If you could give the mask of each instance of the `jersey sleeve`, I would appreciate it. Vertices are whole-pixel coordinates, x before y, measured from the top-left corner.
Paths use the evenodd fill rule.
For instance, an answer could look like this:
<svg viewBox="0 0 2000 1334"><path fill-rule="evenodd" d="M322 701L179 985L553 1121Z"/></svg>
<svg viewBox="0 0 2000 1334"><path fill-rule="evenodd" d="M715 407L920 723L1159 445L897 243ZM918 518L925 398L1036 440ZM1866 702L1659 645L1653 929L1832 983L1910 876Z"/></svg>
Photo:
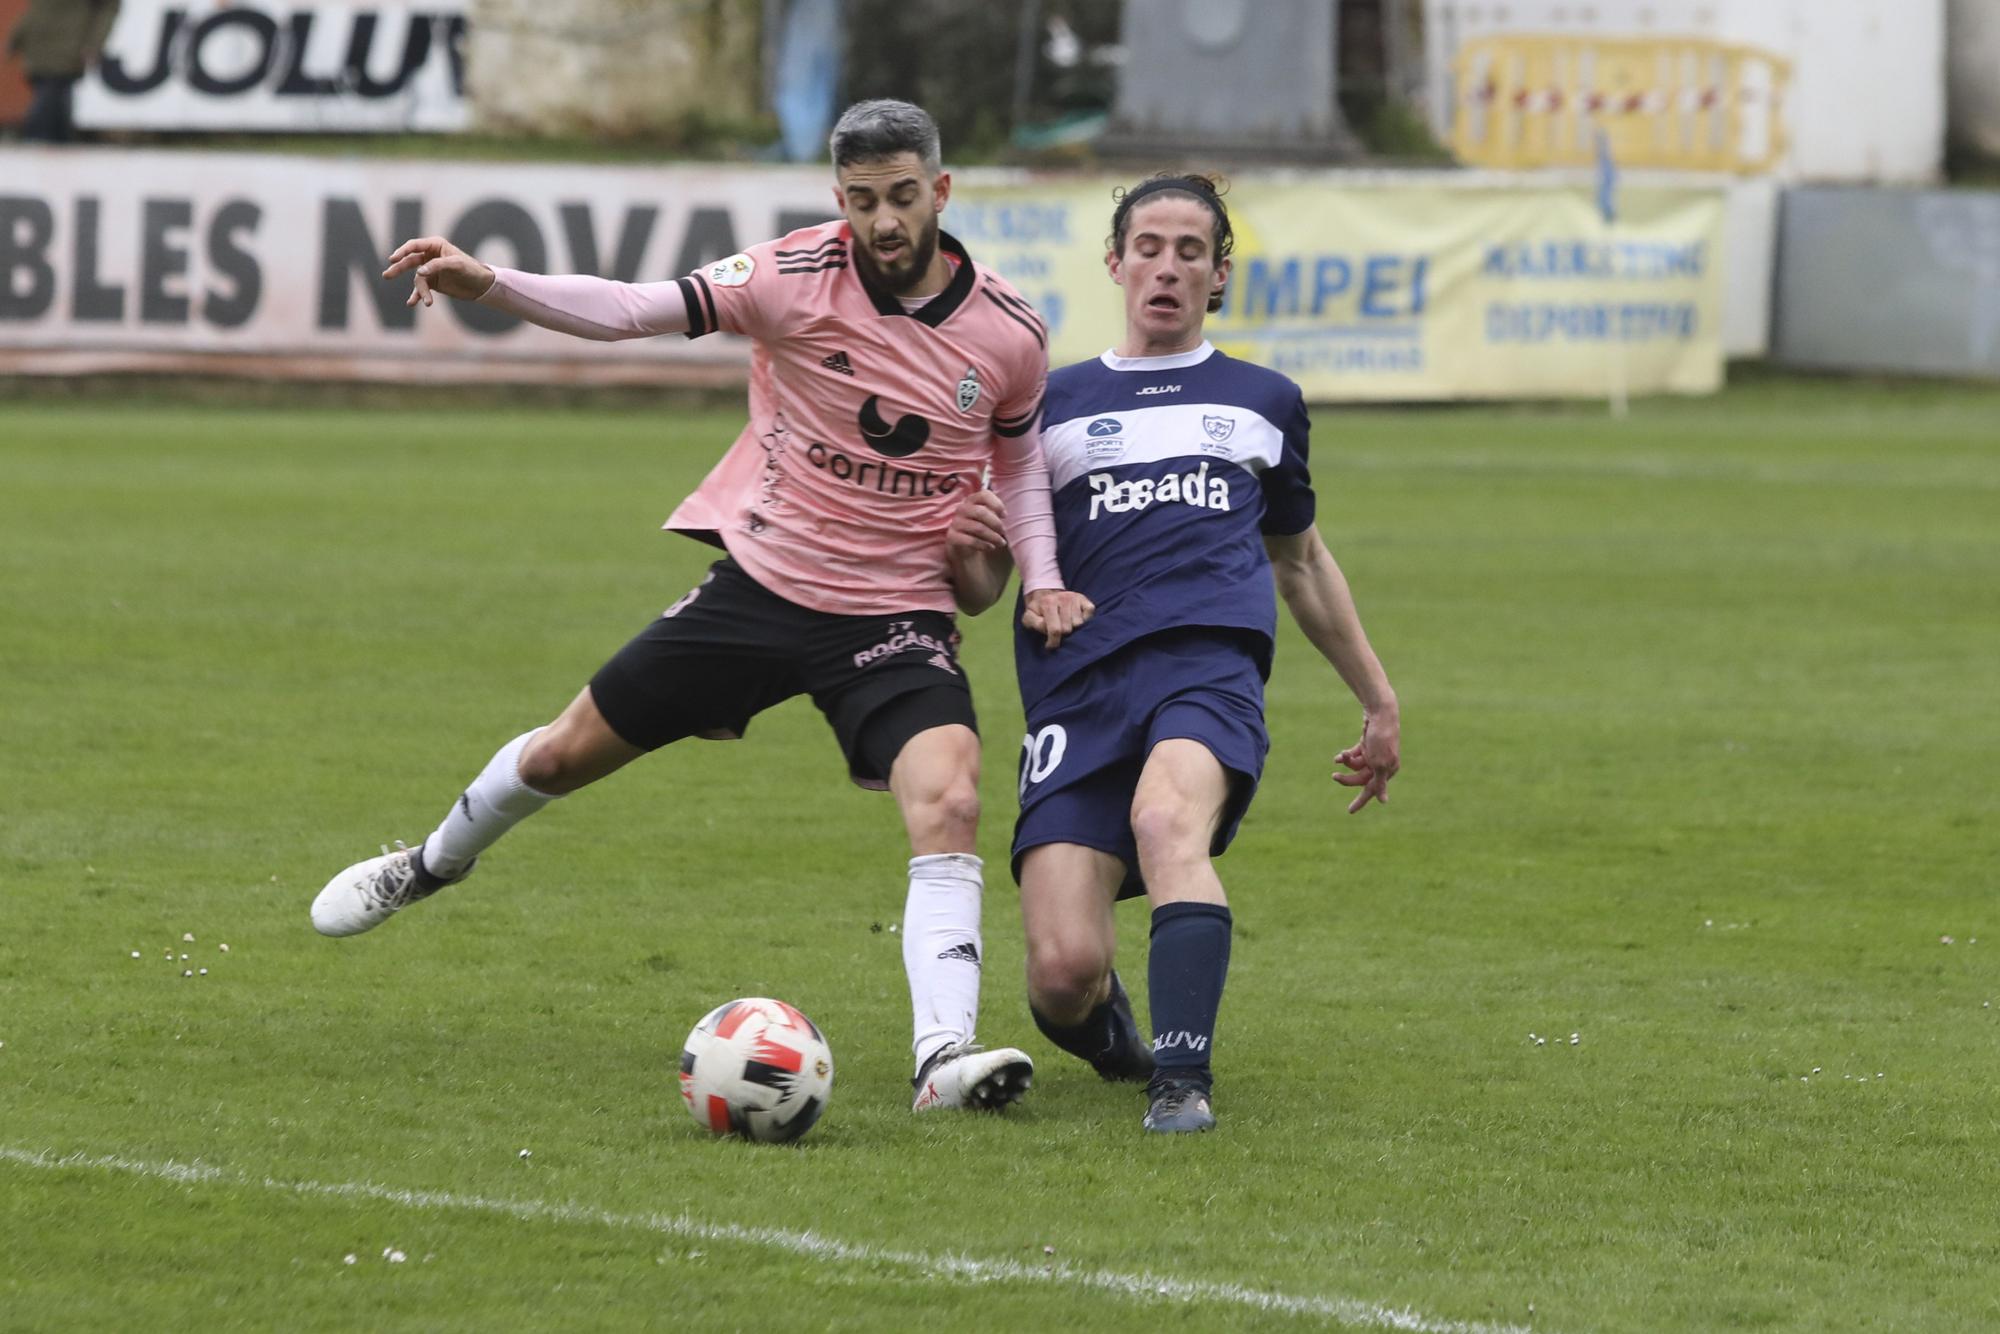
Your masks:
<svg viewBox="0 0 2000 1334"><path fill-rule="evenodd" d="M1026 391L1011 401L1004 400L996 405L992 421L994 433L1002 438L1016 438L1027 434L1039 426L1046 389L1046 363L1032 372L1032 378Z"/></svg>
<svg viewBox="0 0 2000 1334"><path fill-rule="evenodd" d="M1308 443L1310 424L1302 393L1294 387L1291 410L1282 433L1281 455L1277 463L1263 472L1261 482L1264 501L1264 514L1260 524L1261 532L1269 536L1290 536L1303 532L1314 523L1316 502L1308 466Z"/></svg>
<svg viewBox="0 0 2000 1334"><path fill-rule="evenodd" d="M1024 301L989 284L986 291L1015 323L1023 326L1027 335L1017 338L1005 391L995 405L992 420L995 448L992 478L993 489L1002 497L1009 546L1022 576L1023 592L1065 587L1059 566L1048 470L1040 433L1048 376L1045 328Z"/></svg>
<svg viewBox="0 0 2000 1334"><path fill-rule="evenodd" d="M687 331L689 326L682 293L673 282L630 284L584 275L538 275L496 266L492 285L477 301L545 328L596 341L610 341Z"/></svg>
<svg viewBox="0 0 2000 1334"><path fill-rule="evenodd" d="M997 437L992 472L992 487L1002 500L1008 546L1021 573L1023 593L1042 589L1061 590L1064 585L1057 557L1057 543L1049 476L1039 431L1032 426L1019 437Z"/></svg>
<svg viewBox="0 0 2000 1334"><path fill-rule="evenodd" d="M677 280L689 312L688 339L723 331L766 340L782 336L805 284L786 284L780 270L790 271L797 267L779 251L785 241L771 241L707 265ZM844 254L845 242L837 237L828 244Z"/></svg>
<svg viewBox="0 0 2000 1334"><path fill-rule="evenodd" d="M1019 338L1006 393L995 405L992 421L996 436L1012 438L1027 434L1039 425L1048 377L1047 337L1045 327L1026 302L1010 294L1001 295L990 284L985 292L1014 323L1023 326L1029 337Z"/></svg>

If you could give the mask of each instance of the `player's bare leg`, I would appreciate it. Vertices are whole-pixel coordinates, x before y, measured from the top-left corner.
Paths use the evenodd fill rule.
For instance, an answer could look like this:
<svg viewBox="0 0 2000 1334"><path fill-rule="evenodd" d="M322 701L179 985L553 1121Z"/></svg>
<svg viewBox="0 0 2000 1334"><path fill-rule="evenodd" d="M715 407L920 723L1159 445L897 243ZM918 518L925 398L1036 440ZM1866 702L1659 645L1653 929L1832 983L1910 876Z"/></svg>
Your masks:
<svg viewBox="0 0 2000 1334"><path fill-rule="evenodd" d="M643 753L610 730L586 687L554 722L505 744L455 802L436 830L414 849L402 845L343 870L316 897L310 914L320 933L342 937L369 930L402 909L466 877L480 854L520 821L554 800L609 774Z"/></svg>
<svg viewBox="0 0 2000 1334"><path fill-rule="evenodd" d="M905 823L913 855L971 854L975 851L980 810L978 783L980 753L978 735L969 727L953 724L929 728L912 736L895 759L889 781Z"/></svg>
<svg viewBox="0 0 2000 1334"><path fill-rule="evenodd" d="M1027 949L1027 975L1030 1009L1040 1031L1056 1046L1090 1063L1105 1079L1143 1081L1153 1074L1153 1061L1132 1015L1129 999L1113 968L1116 934L1112 908L1125 876L1125 864L1113 854L1076 844L1058 843L1033 846L1022 855L1021 898Z"/></svg>
<svg viewBox="0 0 2000 1334"><path fill-rule="evenodd" d="M1116 940L1112 906L1126 870L1119 858L1098 849L1064 842L1034 846L1023 853L1020 889L1026 948L1028 991L1031 1005L1047 1019L1063 1025L1075 1025L1108 997Z"/></svg>
<svg viewBox="0 0 2000 1334"><path fill-rule="evenodd" d="M1132 805L1132 825L1153 910L1149 975L1156 1069L1149 1086L1151 1101L1144 1123L1149 1130L1171 1133L1212 1129L1210 1056L1215 1023L1227 970L1232 920L1209 853L1230 794L1230 774L1204 745L1191 739L1175 738L1159 742L1148 757Z"/></svg>
<svg viewBox="0 0 2000 1334"><path fill-rule="evenodd" d="M912 853L901 941L914 1010L915 1110L943 1107L1002 1107L1018 1099L1031 1084L1032 1061L1018 1049L983 1050L974 1045L982 960L980 925L984 865L975 852L979 812L977 735L967 726L951 724L920 731L902 746L888 778L905 822Z"/></svg>
<svg viewBox="0 0 2000 1334"><path fill-rule="evenodd" d="M523 782L540 792L555 796L565 795L609 775L646 752L617 736L599 711L588 687L582 690L555 721L536 732L520 758L519 774Z"/></svg>
<svg viewBox="0 0 2000 1334"><path fill-rule="evenodd" d="M1192 739L1171 738L1155 744L1142 771L1132 805L1132 823L1149 900L1156 908L1166 903L1191 902L1226 906L1227 898L1209 853L1229 795L1230 775L1206 746Z"/></svg>

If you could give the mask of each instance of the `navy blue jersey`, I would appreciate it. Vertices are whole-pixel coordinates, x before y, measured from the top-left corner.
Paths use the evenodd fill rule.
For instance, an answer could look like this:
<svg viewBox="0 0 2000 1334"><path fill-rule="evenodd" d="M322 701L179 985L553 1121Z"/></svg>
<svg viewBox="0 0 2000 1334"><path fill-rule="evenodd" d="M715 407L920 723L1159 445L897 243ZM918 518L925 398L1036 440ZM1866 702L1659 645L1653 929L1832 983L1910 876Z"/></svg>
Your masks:
<svg viewBox="0 0 2000 1334"><path fill-rule="evenodd" d="M1041 637L1017 628L1016 657L1022 698L1028 708L1072 675L1139 637L1178 627L1224 627L1251 632L1261 673L1268 675L1276 626L1275 596L1263 536L1298 534L1313 524L1315 505L1307 464L1309 424L1300 388L1279 372L1230 358L1205 342L1191 353L1152 358L1104 357L1058 369L1049 376L1044 403L1043 445L1050 470L1058 548L1065 584L1094 601L1095 617L1051 652Z"/></svg>

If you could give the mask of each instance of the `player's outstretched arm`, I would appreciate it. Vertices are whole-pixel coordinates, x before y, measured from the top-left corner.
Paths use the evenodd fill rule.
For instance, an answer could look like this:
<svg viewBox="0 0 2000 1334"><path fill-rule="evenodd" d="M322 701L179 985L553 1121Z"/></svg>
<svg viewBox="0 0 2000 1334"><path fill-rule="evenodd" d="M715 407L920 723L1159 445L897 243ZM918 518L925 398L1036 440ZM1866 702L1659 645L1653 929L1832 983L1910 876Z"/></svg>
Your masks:
<svg viewBox="0 0 2000 1334"><path fill-rule="evenodd" d="M414 273L412 291L405 305L433 305L435 293L461 300L477 300L493 286L495 271L441 236L408 239L391 254L382 278L392 279L406 272Z"/></svg>
<svg viewBox="0 0 2000 1334"><path fill-rule="evenodd" d="M1007 546L1022 572L1025 608L1021 624L1032 633L1044 635L1046 648L1055 649L1066 636L1088 621L1096 609L1088 597L1065 588L1058 564L1050 483L1038 425L1015 437L996 434L991 486L1001 499Z"/></svg>
<svg viewBox="0 0 2000 1334"><path fill-rule="evenodd" d="M1003 595L1013 569L1013 560L1007 545L1004 504L998 494L990 490L981 490L969 496L956 515L947 534L947 554L955 599L960 610L975 617L991 607Z"/></svg>
<svg viewBox="0 0 2000 1334"><path fill-rule="evenodd" d="M489 266L439 236L410 239L393 251L382 276L390 279L407 272L413 274L413 288L406 305L434 305L434 294L486 304L543 327L600 342L684 332L691 328L684 297L677 282L630 284L583 275L551 276Z"/></svg>
<svg viewBox="0 0 2000 1334"><path fill-rule="evenodd" d="M1361 624L1346 579L1314 526L1294 535L1265 537L1278 591L1303 632L1340 675L1365 710L1362 737L1335 759L1350 772L1334 774L1338 784L1363 789L1347 809L1354 814L1373 800L1387 803L1386 786L1398 771L1400 760L1400 721L1398 700Z"/></svg>

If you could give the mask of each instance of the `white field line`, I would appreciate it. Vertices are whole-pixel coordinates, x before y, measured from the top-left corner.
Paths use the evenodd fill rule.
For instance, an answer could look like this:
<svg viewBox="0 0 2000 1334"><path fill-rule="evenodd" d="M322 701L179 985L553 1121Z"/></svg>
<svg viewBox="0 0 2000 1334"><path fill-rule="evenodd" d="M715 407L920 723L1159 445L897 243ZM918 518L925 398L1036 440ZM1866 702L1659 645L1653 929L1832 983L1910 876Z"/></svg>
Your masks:
<svg viewBox="0 0 2000 1334"><path fill-rule="evenodd" d="M1949 465L1899 472L1887 465L1804 461L1779 465L1740 461L1607 452L1594 455L1507 452L1483 453L1457 451L1428 455L1345 449L1328 461L1328 468L1371 473L1449 474L1514 478L1573 477L1707 482L1714 481L1779 486L1867 486L1912 491L1984 492L2000 489L2000 482L1987 471Z"/></svg>
<svg viewBox="0 0 2000 1334"><path fill-rule="evenodd" d="M196 1162L144 1161L114 1155L56 1154L0 1145L0 1162L38 1170L112 1172L195 1185L208 1184L254 1188L307 1197L373 1201L418 1210L488 1214L533 1223L553 1223L647 1232L686 1240L748 1245L835 1265L892 1266L925 1277L955 1281L1027 1283L1098 1291L1138 1300L1204 1304L1326 1320L1352 1327L1388 1329L1417 1334L1531 1334L1525 1326L1431 1318L1406 1308L1393 1308L1356 1299L1302 1296L1238 1285L1054 1264L1039 1266L1006 1259L983 1259L952 1253L894 1250L840 1241L816 1233L705 1222L682 1215L616 1212L580 1204L494 1198L448 1192L403 1189L366 1182L330 1183L259 1176Z"/></svg>

